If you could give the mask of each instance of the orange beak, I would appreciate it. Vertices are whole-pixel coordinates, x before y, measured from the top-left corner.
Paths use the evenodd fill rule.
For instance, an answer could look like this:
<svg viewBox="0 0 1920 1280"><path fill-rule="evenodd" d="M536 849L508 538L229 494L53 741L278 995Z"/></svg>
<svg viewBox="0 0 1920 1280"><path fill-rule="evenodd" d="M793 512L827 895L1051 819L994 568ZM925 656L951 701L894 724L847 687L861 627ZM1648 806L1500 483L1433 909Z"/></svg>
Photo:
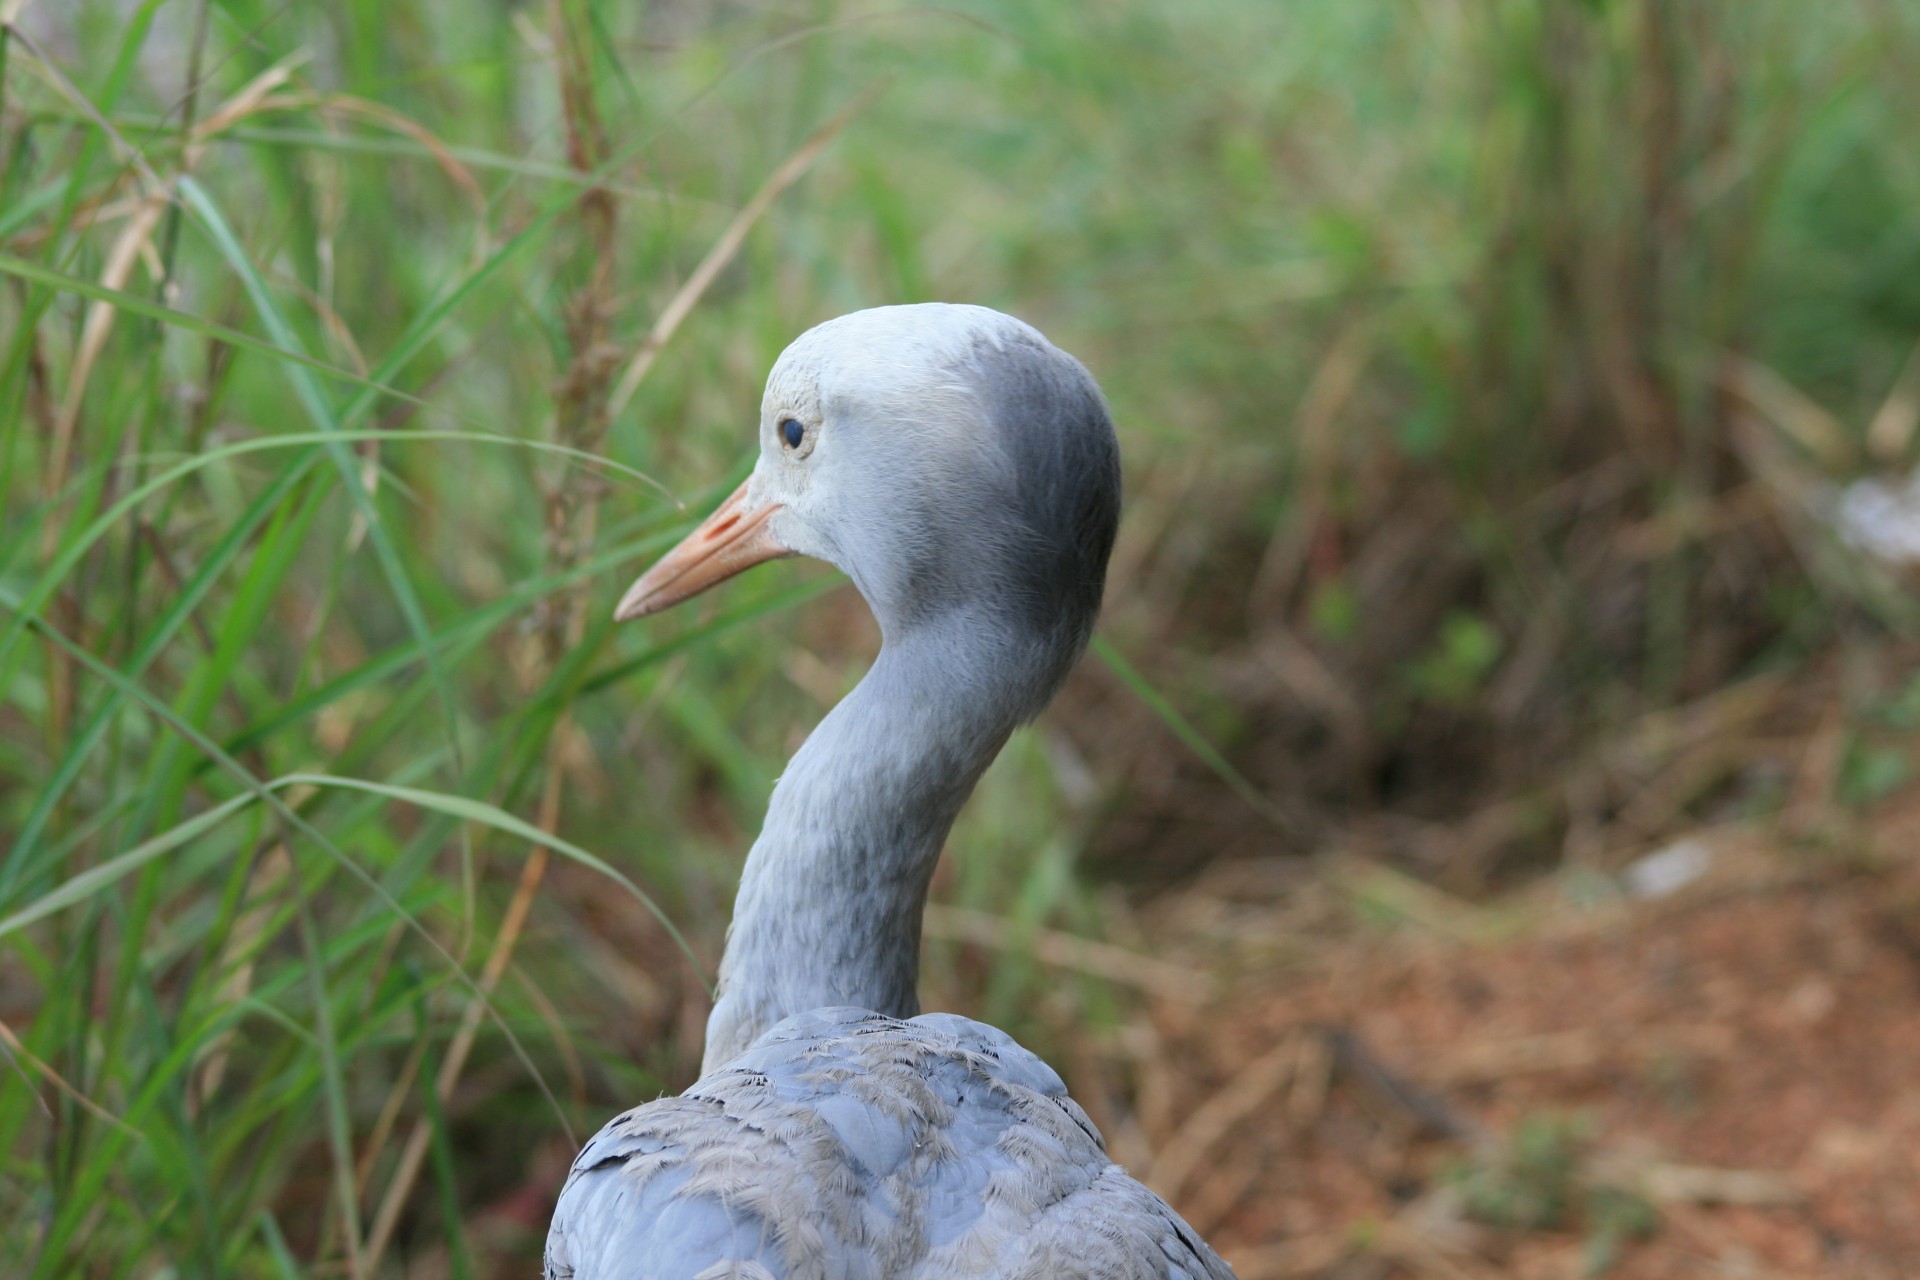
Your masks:
<svg viewBox="0 0 1920 1280"><path fill-rule="evenodd" d="M769 533L766 521L780 508L778 503L748 510L746 481L724 503L632 585L617 606L614 619L622 621L654 614L694 596L756 564L772 559L798 554Z"/></svg>

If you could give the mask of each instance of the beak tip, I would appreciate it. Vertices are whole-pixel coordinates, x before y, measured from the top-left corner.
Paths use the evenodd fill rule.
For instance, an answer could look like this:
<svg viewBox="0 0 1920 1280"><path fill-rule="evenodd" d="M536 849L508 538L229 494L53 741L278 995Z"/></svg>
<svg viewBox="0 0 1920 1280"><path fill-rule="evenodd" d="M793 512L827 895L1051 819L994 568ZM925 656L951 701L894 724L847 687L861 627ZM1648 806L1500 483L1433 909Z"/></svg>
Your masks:
<svg viewBox="0 0 1920 1280"><path fill-rule="evenodd" d="M748 484L743 482L729 499L627 589L614 610L614 621L624 622L661 612L756 563L794 553L768 532L765 520L779 508L776 503L750 512L744 506Z"/></svg>
<svg viewBox="0 0 1920 1280"><path fill-rule="evenodd" d="M644 575L641 579L632 582L617 603L613 615L616 622L630 621L654 611L659 593L649 575Z"/></svg>

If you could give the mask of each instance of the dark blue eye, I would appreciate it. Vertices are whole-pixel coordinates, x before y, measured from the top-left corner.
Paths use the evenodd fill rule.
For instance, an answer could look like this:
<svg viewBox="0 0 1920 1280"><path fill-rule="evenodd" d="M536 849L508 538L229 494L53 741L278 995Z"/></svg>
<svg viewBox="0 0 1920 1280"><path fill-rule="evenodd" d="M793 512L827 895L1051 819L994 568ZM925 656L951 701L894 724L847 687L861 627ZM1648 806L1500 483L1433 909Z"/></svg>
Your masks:
<svg viewBox="0 0 1920 1280"><path fill-rule="evenodd" d="M781 421L780 430L783 438L788 448L797 449L801 444L805 435L805 428L802 423L795 419L789 418Z"/></svg>

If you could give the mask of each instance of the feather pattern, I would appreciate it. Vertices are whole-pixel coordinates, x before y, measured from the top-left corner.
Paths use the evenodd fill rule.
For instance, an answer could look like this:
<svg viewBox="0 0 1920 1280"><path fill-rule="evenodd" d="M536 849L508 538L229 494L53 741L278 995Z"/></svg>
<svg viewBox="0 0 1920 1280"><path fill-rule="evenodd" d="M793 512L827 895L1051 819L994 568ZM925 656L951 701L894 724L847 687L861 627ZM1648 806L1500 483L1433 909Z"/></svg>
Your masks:
<svg viewBox="0 0 1920 1280"><path fill-rule="evenodd" d="M814 1010L787 1019L679 1097L657 1101L614 1118L581 1152L562 1193L549 1238L546 1280L713 1280L726 1276L789 1280L1002 1277L1084 1277L1088 1280L1226 1280L1232 1272L1171 1208L1107 1157L1101 1136L1051 1068L997 1029L954 1014L929 1014L902 1021L863 1009Z"/></svg>

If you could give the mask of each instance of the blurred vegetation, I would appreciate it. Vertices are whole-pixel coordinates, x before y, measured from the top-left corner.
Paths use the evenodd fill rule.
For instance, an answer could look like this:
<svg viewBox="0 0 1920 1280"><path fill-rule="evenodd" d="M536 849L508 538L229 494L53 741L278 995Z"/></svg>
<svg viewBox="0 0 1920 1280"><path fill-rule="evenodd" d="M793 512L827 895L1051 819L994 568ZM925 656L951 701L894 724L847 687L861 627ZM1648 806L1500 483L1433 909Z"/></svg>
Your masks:
<svg viewBox="0 0 1920 1280"><path fill-rule="evenodd" d="M17 1276L524 1274L575 1139L617 1107L686 1082L698 1057L702 982L643 892L712 970L737 868L784 755L865 666L876 640L856 598L817 567L761 569L686 616L614 631L617 590L745 467L763 372L806 325L857 306L935 298L986 302L1030 319L1096 371L1121 422L1131 494L1106 612L1107 652L994 768L954 837L937 899L1006 922L999 939L935 931L928 991L1072 1059L1072 1028L1112 1016L1105 986L1051 981L1019 943L1037 927L1096 932L1107 877L1166 882L1219 857L1360 847L1469 887L1736 809L1784 803L1764 759L1699 744L1787 734L1844 690L1879 709L1848 740L1844 786L1861 802L1905 781L1904 722L1877 697L1872 656L1913 624L1897 580L1847 555L1818 520L1826 484L1910 463L1920 396L1920 168L1905 131L1920 108L1920 12L1898 0L1540 0L859 7L414 0L14 0L0 55L0 1009L12 1079L0 1092L0 1267Z"/></svg>
<svg viewBox="0 0 1920 1280"><path fill-rule="evenodd" d="M1466 1217L1490 1226L1514 1230L1542 1230L1577 1226L1582 1233L1581 1274L1592 1276L1605 1275L1618 1260L1622 1246L1652 1234L1658 1225L1658 1210L1639 1194L1596 1178L1586 1167L1593 1126L1586 1117L1538 1113L1521 1118L1506 1147L1456 1164L1445 1176L1463 1200Z"/></svg>

